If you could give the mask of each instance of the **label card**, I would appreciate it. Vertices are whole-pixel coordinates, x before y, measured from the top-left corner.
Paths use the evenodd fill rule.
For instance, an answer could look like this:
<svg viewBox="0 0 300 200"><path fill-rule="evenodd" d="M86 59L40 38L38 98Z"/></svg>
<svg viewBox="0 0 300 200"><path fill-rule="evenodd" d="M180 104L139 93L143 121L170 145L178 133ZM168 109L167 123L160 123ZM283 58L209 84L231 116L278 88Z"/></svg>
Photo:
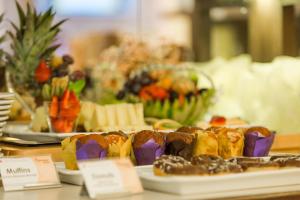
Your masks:
<svg viewBox="0 0 300 200"><path fill-rule="evenodd" d="M143 189L141 183L134 167L129 159L121 158L123 159L101 160L94 160L84 161L78 162L79 168L83 176L85 184L84 186L88 193L90 198L107 197L114 197L135 194L143 192Z"/></svg>
<svg viewBox="0 0 300 200"><path fill-rule="evenodd" d="M44 156L25 157L9 158L0 158L0 168L3 185L5 191L10 191L21 190L47 188L57 187L61 186L59 178L57 174L55 166L51 158L48 154Z"/></svg>

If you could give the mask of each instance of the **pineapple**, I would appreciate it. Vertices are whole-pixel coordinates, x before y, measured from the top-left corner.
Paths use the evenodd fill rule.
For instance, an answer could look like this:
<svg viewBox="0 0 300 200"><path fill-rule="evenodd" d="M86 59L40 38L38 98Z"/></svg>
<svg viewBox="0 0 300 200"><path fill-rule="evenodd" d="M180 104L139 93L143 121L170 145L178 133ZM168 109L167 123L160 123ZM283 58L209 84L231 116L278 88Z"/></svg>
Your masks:
<svg viewBox="0 0 300 200"><path fill-rule="evenodd" d="M60 21L52 26L55 14L51 7L45 12L39 13L27 3L27 10L23 9L17 1L16 5L19 17L19 26L11 22L11 24L14 30L7 33L12 41L11 45L12 53L7 55L7 68L10 72L12 81L16 87L17 90L29 90L35 96L39 95L41 88L34 79L35 71L41 59L48 61L51 55L60 45L54 44L57 35L60 31L60 25L66 21L64 20Z"/></svg>

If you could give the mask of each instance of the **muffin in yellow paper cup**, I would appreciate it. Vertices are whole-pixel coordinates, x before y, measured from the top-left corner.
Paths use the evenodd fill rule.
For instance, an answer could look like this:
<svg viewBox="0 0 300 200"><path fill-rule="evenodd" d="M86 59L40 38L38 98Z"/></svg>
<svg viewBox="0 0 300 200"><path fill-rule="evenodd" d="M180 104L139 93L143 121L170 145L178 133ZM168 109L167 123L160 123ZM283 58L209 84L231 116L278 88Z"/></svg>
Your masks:
<svg viewBox="0 0 300 200"><path fill-rule="evenodd" d="M66 169L74 170L78 170L76 155L76 143L78 139L85 136L86 135L80 134L82 135L78 135L66 138L61 142L62 148L62 155L65 165Z"/></svg>
<svg viewBox="0 0 300 200"><path fill-rule="evenodd" d="M130 156L131 144L131 137L130 137L121 131L112 131L114 132L104 133L103 135L105 138L108 144L108 152L107 156L110 157L128 157Z"/></svg>

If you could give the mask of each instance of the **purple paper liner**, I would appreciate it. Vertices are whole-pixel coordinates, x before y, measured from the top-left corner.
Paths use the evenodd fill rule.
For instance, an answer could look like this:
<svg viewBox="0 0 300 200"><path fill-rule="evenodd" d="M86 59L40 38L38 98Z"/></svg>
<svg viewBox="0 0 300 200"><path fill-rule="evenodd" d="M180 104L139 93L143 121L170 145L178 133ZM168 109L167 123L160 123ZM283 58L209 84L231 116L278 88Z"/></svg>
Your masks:
<svg viewBox="0 0 300 200"><path fill-rule="evenodd" d="M244 152L244 156L253 157L259 157L268 156L269 152L274 140L275 134L273 131L268 137L259 136L259 132L255 131L253 132L251 132L245 135L245 141Z"/></svg>
<svg viewBox="0 0 300 200"><path fill-rule="evenodd" d="M139 148L134 148L134 153L136 160L137 165L152 165L156 158L157 158L164 154L165 146L166 145L161 146L157 143L156 143L154 139L150 139Z"/></svg>
<svg viewBox="0 0 300 200"><path fill-rule="evenodd" d="M103 159L105 158L107 154L107 150L103 148L94 140L89 140L84 144L81 143L80 140L77 140L76 145L76 159L78 160L97 159Z"/></svg>

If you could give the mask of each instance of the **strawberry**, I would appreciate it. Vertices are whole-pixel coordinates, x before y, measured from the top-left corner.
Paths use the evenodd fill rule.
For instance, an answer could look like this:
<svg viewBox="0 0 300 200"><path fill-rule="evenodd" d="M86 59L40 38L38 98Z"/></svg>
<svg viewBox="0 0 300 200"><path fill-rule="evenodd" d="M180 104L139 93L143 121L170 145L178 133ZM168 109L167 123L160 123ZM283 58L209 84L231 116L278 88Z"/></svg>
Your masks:
<svg viewBox="0 0 300 200"><path fill-rule="evenodd" d="M141 98L143 98L144 100L148 100L152 99L163 100L169 97L168 91L161 87L158 86L154 84L145 87L141 90L139 94Z"/></svg>
<svg viewBox="0 0 300 200"><path fill-rule="evenodd" d="M211 120L210 119L210 124L214 126L221 126L226 124L226 118L221 116L213 116Z"/></svg>
<svg viewBox="0 0 300 200"><path fill-rule="evenodd" d="M66 89L64 92L60 102L60 108L63 109L69 108L69 104L70 90Z"/></svg>
<svg viewBox="0 0 300 200"><path fill-rule="evenodd" d="M35 80L39 83L43 83L47 82L50 78L52 73L50 68L48 66L45 60L41 60L38 66L35 71Z"/></svg>
<svg viewBox="0 0 300 200"><path fill-rule="evenodd" d="M58 106L59 106L58 102L58 98L57 96L53 96L52 99L51 104L50 102L49 113L50 117L56 118L58 115L58 108L59 110Z"/></svg>
<svg viewBox="0 0 300 200"><path fill-rule="evenodd" d="M65 133L67 133L72 132L73 128L74 122L70 120L68 120L65 118L59 118L57 119L52 119L51 122L53 127L56 132Z"/></svg>
<svg viewBox="0 0 300 200"><path fill-rule="evenodd" d="M178 97L179 101L179 105L182 106L183 106L185 101L185 97L184 94L179 94L179 99Z"/></svg>
<svg viewBox="0 0 300 200"><path fill-rule="evenodd" d="M62 98L60 105L60 116L64 118L66 118L70 120L75 120L80 111L80 102L77 97L75 93L72 91L66 90L63 95Z"/></svg>

